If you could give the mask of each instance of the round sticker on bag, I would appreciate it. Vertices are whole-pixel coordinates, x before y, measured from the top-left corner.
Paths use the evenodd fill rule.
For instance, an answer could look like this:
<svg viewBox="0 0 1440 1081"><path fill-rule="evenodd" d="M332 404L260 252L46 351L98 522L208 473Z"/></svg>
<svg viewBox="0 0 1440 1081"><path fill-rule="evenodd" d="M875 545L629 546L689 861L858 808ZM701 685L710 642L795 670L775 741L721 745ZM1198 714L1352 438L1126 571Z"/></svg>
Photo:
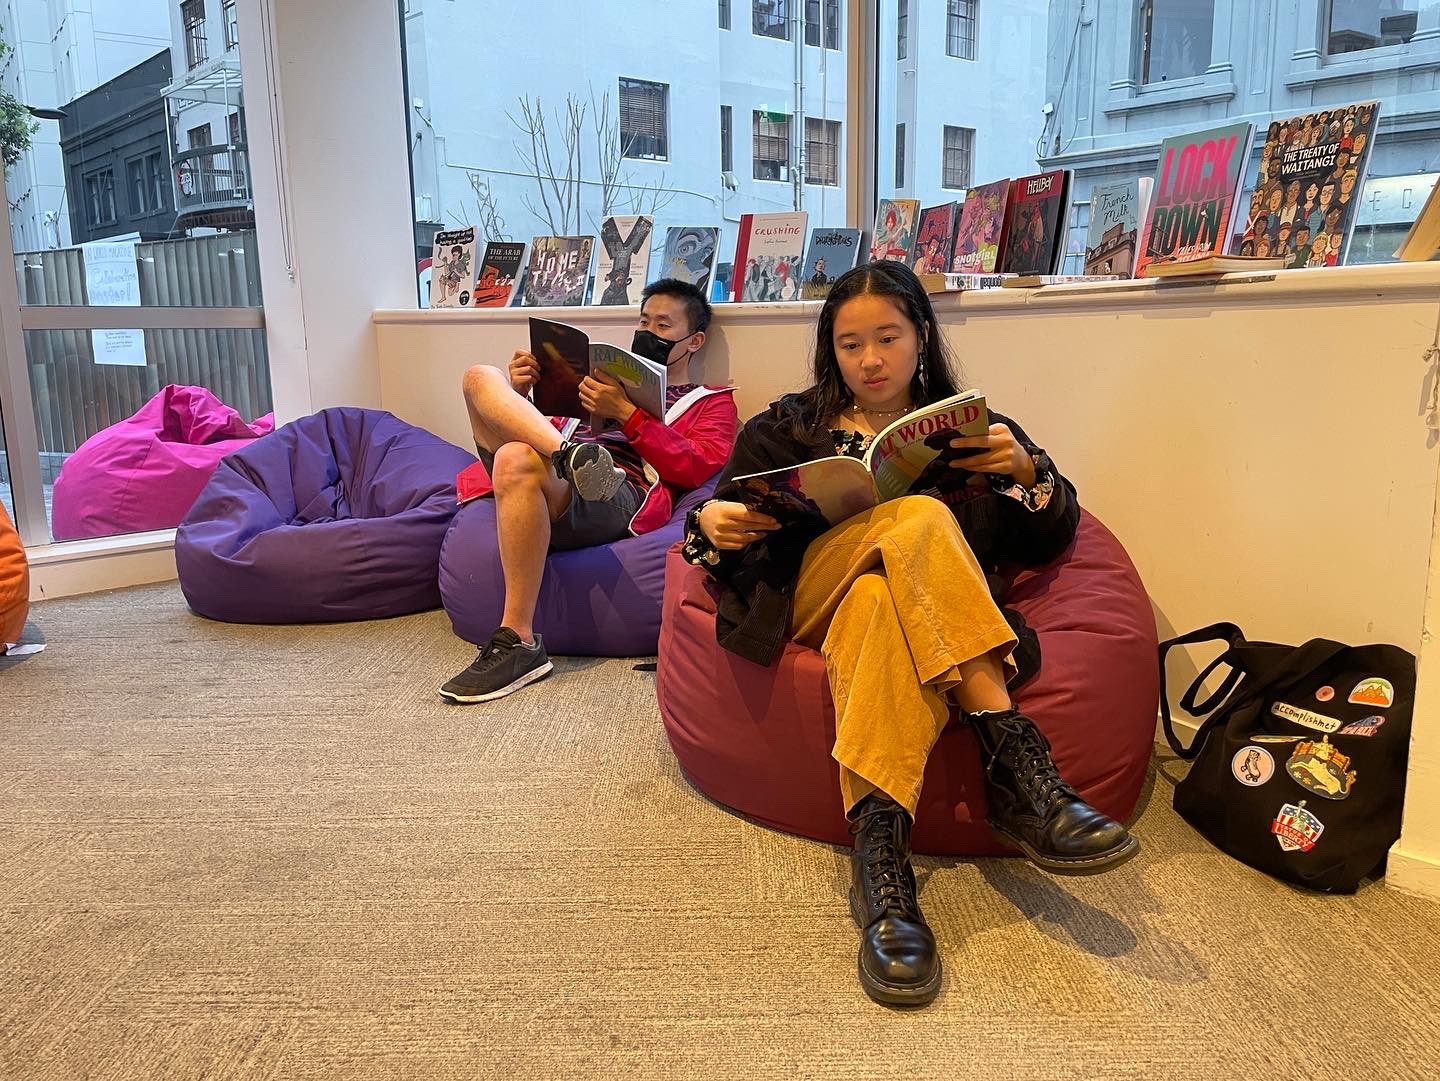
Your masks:
<svg viewBox="0 0 1440 1081"><path fill-rule="evenodd" d="M1321 686L1315 693L1316 699L1321 702L1327 702L1334 698L1335 694L1334 688L1330 686Z"/></svg>
<svg viewBox="0 0 1440 1081"><path fill-rule="evenodd" d="M1232 773L1239 782L1250 787L1257 787L1266 783L1274 774L1275 764L1270 752L1261 747L1251 745L1242 748L1232 757Z"/></svg>

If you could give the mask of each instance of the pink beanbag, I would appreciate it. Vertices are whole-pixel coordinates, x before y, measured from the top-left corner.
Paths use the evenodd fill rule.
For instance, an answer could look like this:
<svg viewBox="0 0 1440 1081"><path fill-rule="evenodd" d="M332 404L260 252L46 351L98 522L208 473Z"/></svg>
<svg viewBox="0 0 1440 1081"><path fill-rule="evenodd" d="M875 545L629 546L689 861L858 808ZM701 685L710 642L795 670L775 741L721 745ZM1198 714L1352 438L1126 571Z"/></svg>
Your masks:
<svg viewBox="0 0 1440 1081"><path fill-rule="evenodd" d="M266 415L249 424L210 391L200 387L168 385L131 417L88 438L65 462L54 485L51 535L58 541L177 527L223 458L274 429L273 415Z"/></svg>
<svg viewBox="0 0 1440 1081"><path fill-rule="evenodd" d="M841 805L837 765L831 757L835 719L821 654L791 642L777 665L766 669L728 653L715 641L715 607L703 572L683 562L676 548L668 554L660 640L657 691L663 724L677 759L695 788L719 802L776 829L848 847L851 841ZM1050 565L1013 574L1007 600L1039 634L1043 658L1041 672L1015 694L1017 702L1051 740L1055 760L1068 780L1095 806L1122 820L1132 813L1144 784L1154 738L1158 703L1157 640L1152 608L1138 575L1121 545L1097 519L1085 512L1071 547ZM913 834L915 851L939 855L988 855L1008 853L986 829L984 783L975 739L967 724L951 723L929 758Z"/></svg>

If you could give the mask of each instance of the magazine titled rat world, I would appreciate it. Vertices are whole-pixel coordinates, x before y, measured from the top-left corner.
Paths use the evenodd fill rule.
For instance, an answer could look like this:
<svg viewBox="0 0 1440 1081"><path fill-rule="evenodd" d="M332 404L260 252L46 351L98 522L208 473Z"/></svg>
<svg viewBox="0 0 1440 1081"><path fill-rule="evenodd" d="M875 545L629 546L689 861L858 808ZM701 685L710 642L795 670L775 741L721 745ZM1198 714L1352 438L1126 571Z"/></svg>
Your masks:
<svg viewBox="0 0 1440 1081"><path fill-rule="evenodd" d="M814 526L818 517L829 527L887 500L907 494L937 494L941 486L955 484L957 469L951 464L978 452L974 449L953 449L951 439L988 435L989 413L982 392L971 389L903 416L877 433L863 458L839 455L735 478L738 501L779 521L782 527L794 525Z"/></svg>

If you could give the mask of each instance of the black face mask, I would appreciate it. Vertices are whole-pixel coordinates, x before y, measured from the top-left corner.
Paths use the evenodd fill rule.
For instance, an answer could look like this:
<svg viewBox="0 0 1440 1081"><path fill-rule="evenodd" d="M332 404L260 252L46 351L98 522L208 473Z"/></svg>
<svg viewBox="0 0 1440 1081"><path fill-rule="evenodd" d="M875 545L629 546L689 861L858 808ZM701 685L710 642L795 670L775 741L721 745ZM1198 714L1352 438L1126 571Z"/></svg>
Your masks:
<svg viewBox="0 0 1440 1081"><path fill-rule="evenodd" d="M670 354L675 346L686 339L668 340L648 330L636 329L632 341L631 352L639 356L664 366L668 365Z"/></svg>

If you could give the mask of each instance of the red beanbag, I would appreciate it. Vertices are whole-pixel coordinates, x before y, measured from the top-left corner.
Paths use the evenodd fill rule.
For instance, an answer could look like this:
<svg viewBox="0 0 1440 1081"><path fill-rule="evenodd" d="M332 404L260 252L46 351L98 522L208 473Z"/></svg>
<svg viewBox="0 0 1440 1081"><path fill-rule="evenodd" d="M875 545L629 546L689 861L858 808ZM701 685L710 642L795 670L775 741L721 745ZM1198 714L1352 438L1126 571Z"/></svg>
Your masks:
<svg viewBox="0 0 1440 1081"><path fill-rule="evenodd" d="M10 519L4 504L0 502L0 650L6 643L16 643L25 624L29 606L29 577L28 562L17 531Z"/></svg>
<svg viewBox="0 0 1440 1081"><path fill-rule="evenodd" d="M715 607L702 570L688 566L673 548L667 558L657 688L663 724L678 761L693 784L711 798L774 828L848 847L851 842L841 804L837 765L830 755L834 740L834 713L821 654L791 642L776 666L764 668L728 653L715 641ZM1040 673L1017 693L1016 702L1052 741L1054 757L1063 774L1091 804L1122 820L1132 813L1144 784L1154 738L1158 703L1157 640L1152 608L1138 575L1120 544L1097 519L1086 513L1070 548L1050 565L1014 573L1007 600L1039 634L1043 659ZM987 855L1008 852L987 830L983 775L970 726L953 722L944 732L928 762L913 833L915 851L940 855Z"/></svg>

